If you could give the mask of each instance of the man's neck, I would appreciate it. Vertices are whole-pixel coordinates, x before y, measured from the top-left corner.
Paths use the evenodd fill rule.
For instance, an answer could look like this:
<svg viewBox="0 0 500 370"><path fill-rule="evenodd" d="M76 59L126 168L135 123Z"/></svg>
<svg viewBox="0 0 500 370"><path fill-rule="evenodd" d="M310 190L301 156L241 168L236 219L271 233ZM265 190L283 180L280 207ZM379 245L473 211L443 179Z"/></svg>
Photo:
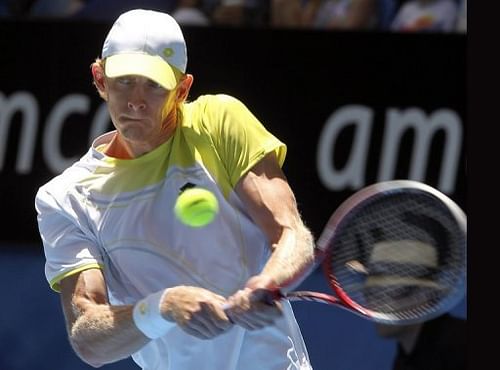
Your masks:
<svg viewBox="0 0 500 370"><path fill-rule="evenodd" d="M123 144L123 140L118 132L116 132L112 139L106 146L103 152L108 156L115 158L122 159L131 159L135 157L132 152L124 142Z"/></svg>

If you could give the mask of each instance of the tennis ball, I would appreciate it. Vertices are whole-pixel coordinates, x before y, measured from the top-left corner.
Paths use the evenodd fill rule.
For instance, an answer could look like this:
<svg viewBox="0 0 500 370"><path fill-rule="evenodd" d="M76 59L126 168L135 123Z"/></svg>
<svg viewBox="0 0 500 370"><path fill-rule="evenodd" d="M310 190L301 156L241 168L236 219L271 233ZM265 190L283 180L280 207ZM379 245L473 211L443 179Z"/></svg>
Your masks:
<svg viewBox="0 0 500 370"><path fill-rule="evenodd" d="M180 194L176 201L174 209L175 214L181 222L191 227L202 227L212 222L218 212L219 208L217 199L213 193L205 189L197 187L193 187L185 190Z"/></svg>

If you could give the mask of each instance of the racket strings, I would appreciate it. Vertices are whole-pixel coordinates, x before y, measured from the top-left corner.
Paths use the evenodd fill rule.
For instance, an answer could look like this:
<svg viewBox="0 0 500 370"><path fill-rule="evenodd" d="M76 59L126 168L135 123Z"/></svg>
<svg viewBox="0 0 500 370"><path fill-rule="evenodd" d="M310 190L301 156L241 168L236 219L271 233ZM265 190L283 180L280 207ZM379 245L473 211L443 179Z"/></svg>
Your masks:
<svg viewBox="0 0 500 370"><path fill-rule="evenodd" d="M406 262L397 263L393 262L380 262L371 266L369 273L373 276L388 276L386 275L403 276L410 275L417 278L422 278L435 279L435 275L440 271L436 268L421 265L416 263Z"/></svg>
<svg viewBox="0 0 500 370"><path fill-rule="evenodd" d="M325 260L327 273L335 278L337 288L351 300L357 304L372 311L383 318L401 320L405 320L439 311L448 304L447 297L455 296L452 291L460 288L460 283L464 276L465 262L465 237L456 220L447 207L439 202L431 194L415 192L410 194L406 193L393 193L370 199L356 208L336 226L333 249Z"/></svg>

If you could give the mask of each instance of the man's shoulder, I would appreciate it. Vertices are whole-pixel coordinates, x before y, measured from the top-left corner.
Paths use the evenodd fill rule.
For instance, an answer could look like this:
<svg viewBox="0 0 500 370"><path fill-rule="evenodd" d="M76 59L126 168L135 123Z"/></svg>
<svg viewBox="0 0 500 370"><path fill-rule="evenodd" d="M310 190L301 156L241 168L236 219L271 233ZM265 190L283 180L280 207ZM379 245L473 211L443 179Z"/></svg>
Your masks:
<svg viewBox="0 0 500 370"><path fill-rule="evenodd" d="M89 175L93 171L86 155L85 155L60 173L56 175L40 186L37 193L37 199L42 193L58 194L62 195L67 194L68 190L79 182L83 178Z"/></svg>
<svg viewBox="0 0 500 370"><path fill-rule="evenodd" d="M234 103L241 104L241 101L237 98L231 95L222 93L215 94L207 94L201 95L194 100L188 104L195 106L206 108L217 107L222 107L227 106Z"/></svg>
<svg viewBox="0 0 500 370"><path fill-rule="evenodd" d="M228 121L234 122L234 117L239 117L246 114L247 110L243 103L238 99L233 96L226 94L205 94L186 104L187 119L184 123L184 127L195 128L195 130L210 131L219 131L216 129Z"/></svg>

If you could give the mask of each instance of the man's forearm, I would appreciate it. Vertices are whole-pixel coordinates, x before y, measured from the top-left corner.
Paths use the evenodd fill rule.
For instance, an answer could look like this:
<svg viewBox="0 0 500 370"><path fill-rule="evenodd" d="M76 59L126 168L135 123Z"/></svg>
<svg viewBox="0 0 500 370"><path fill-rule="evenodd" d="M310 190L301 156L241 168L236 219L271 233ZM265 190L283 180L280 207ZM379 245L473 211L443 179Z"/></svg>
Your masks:
<svg viewBox="0 0 500 370"><path fill-rule="evenodd" d="M127 357L141 348L149 341L136 327L132 318L133 305L121 306L113 306L102 304L95 304L85 310L76 320L70 329L70 341L75 351L82 360L93 366L100 366L104 364L117 361Z"/></svg>
<svg viewBox="0 0 500 370"><path fill-rule="evenodd" d="M314 240L310 231L302 222L298 222L298 225L293 229L289 228L285 228L279 241L274 246L274 250L262 273L272 278L278 286L282 287L284 290L288 290L300 284L307 276L314 264Z"/></svg>

